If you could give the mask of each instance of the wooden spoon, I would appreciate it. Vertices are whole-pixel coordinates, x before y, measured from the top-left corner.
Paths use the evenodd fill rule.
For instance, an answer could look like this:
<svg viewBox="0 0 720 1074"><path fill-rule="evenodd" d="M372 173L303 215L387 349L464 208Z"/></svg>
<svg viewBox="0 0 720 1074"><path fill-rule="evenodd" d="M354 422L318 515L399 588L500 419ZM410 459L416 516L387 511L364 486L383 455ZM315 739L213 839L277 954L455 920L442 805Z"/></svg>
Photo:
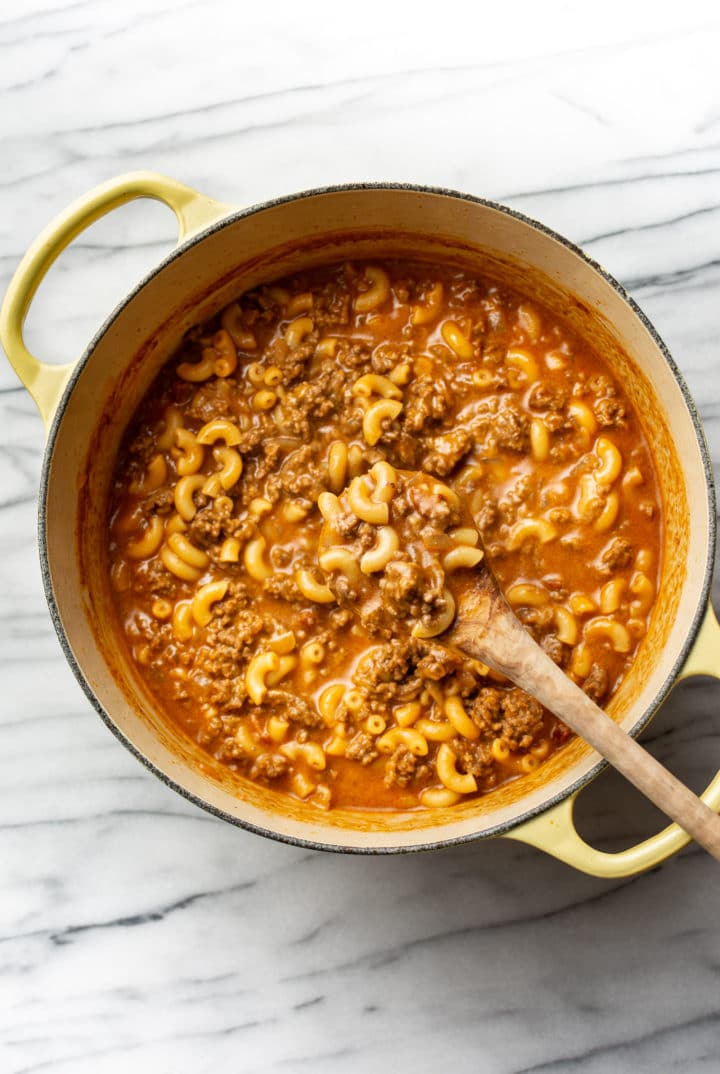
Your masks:
<svg viewBox="0 0 720 1074"><path fill-rule="evenodd" d="M453 573L456 616L450 626L433 640L460 651L498 671L535 698L586 741L660 809L720 862L720 817L621 728L556 665L522 625L503 596L485 557L476 566ZM346 491L340 499L325 492L318 502L325 519L319 542L319 561L322 568L325 552L345 548L363 570L359 590L336 584L343 576L340 567L323 568L339 601L358 610L380 607L381 597L379 582L383 574L376 567L369 573L364 571L361 552L353 533L338 527L342 512L357 523ZM424 553L421 539L406 515L390 508L399 490L407 496L408 490L440 488L455 496L448 488L426 475L397 470L381 463L355 487L364 502L389 504L385 528L399 531L398 550L406 554L413 543L419 547L418 562ZM462 526L477 531L467 506L459 503Z"/></svg>
<svg viewBox="0 0 720 1074"><path fill-rule="evenodd" d="M485 559L472 571L472 585L463 586L457 601L457 618L442 638L443 643L454 647L505 675L514 683L533 696L594 748L664 813L678 824L716 859L720 862L720 817L631 737L582 691L548 656L517 619L501 592L487 563Z"/></svg>

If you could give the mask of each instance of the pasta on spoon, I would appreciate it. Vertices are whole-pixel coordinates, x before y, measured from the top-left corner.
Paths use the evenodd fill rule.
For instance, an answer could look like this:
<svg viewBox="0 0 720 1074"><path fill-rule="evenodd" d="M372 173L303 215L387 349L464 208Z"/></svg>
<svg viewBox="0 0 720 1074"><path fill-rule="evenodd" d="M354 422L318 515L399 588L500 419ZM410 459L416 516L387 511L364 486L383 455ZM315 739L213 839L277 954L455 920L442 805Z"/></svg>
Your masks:
<svg viewBox="0 0 720 1074"><path fill-rule="evenodd" d="M503 674L538 699L592 745L658 807L720 861L720 818L607 716L559 668L524 629L500 591L483 555L480 536L467 505L450 487L426 474L402 471L380 461L364 476L357 477L339 497L325 492L317 502L324 519L317 560L328 577L328 586L341 603L355 606L364 625L381 633L400 620L406 622L413 637L436 637ZM451 792L460 794L474 791L473 777L456 770L456 756L446 743L439 748L435 766L443 783ZM472 738L473 725L458 698L446 710L449 719L461 733Z"/></svg>

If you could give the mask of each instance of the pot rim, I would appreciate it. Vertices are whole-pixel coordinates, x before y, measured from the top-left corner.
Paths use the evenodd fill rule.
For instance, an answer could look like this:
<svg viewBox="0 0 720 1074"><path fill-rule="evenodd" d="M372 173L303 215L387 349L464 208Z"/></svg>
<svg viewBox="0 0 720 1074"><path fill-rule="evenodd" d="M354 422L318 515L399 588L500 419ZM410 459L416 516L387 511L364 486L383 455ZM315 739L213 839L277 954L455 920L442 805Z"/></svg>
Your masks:
<svg viewBox="0 0 720 1074"><path fill-rule="evenodd" d="M495 201L445 187L397 182L365 182L328 185L274 198L232 212L194 234L174 248L127 293L98 328L72 370L50 424L41 469L38 506L38 543L43 586L53 624L65 657L83 691L100 718L125 748L163 783L202 810L257 835L302 848L336 853L361 854L400 854L436 850L503 835L558 805L588 785L609 765L603 757L567 788L514 818L477 832L410 845L374 846L343 845L278 832L233 815L203 799L168 776L130 741L98 699L76 660L65 630L52 583L47 536L47 501L51 466L57 436L73 389L104 334L148 283L195 245L228 226L263 211L297 201L335 193L390 190L443 196L493 209L536 230L565 247L592 268L630 308L647 331L666 362L680 390L693 425L704 472L709 512L708 542L703 580L696 609L682 648L653 700L628 732L634 739L647 726L674 686L699 631L711 595L717 527L715 482L710 454L698 411L682 374L653 324L620 282L576 244L532 217Z"/></svg>

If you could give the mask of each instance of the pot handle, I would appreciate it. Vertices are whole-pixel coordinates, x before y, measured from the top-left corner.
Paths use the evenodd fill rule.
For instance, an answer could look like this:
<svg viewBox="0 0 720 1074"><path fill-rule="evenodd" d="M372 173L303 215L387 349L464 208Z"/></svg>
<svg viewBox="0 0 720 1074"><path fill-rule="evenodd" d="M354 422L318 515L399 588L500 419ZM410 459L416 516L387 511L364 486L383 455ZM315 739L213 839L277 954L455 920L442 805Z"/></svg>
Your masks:
<svg viewBox="0 0 720 1074"><path fill-rule="evenodd" d="M124 174L94 188L66 208L39 234L22 259L10 283L0 310L0 341L15 371L37 405L44 423L48 428L76 362L59 365L43 363L28 351L23 338L23 325L33 298L43 278L62 251L87 227L114 209L137 198L151 198L161 201L171 208L177 217L180 242L232 211L232 207L213 200L172 179L156 173L139 171Z"/></svg>
<svg viewBox="0 0 720 1074"><path fill-rule="evenodd" d="M656 835L619 853L608 853L597 850L582 839L574 826L573 813L578 790L558 805L512 830L505 837L529 844L590 875L606 878L618 878L627 877L656 866L680 850L692 840L676 823L672 823ZM710 675L720 679L720 626L711 605L709 605L696 641L677 681L695 675ZM720 771L701 796L708 806L720 813Z"/></svg>

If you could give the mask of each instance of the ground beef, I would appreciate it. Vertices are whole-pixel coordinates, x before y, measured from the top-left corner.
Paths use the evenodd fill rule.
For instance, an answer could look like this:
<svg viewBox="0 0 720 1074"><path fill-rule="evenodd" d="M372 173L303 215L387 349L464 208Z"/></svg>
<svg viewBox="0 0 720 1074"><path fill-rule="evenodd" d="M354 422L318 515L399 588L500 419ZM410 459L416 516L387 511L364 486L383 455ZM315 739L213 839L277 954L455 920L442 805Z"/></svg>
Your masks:
<svg viewBox="0 0 720 1074"><path fill-rule="evenodd" d="M243 313L243 324L250 326L259 322L264 323L281 314L283 303L278 293L272 288L263 286L258 290L242 295L238 301Z"/></svg>
<svg viewBox="0 0 720 1074"><path fill-rule="evenodd" d="M593 663L587 677L582 684L582 689L591 700L598 702L604 698L608 691L609 685L609 679L607 671L599 664Z"/></svg>
<svg viewBox="0 0 720 1074"><path fill-rule="evenodd" d="M317 710L301 697L288 691L279 689L270 689L267 693L261 710L263 715L274 714L285 718L306 728L315 728L323 725L323 719Z"/></svg>
<svg viewBox="0 0 720 1074"><path fill-rule="evenodd" d="M245 708L246 694L244 683L244 675L239 672L236 677L220 678L212 679L204 674L202 656L196 660L196 667L199 672L199 682L197 675L193 674L194 692L196 696L200 694L203 702L207 702L220 707L227 713L235 712L239 713Z"/></svg>
<svg viewBox="0 0 720 1074"><path fill-rule="evenodd" d="M315 459L315 450L309 445L304 445L291 453L285 459L279 471L270 478L267 484L267 490L272 496L285 494L294 498L303 498L316 501L319 494L326 486L326 474L317 463Z"/></svg>
<svg viewBox="0 0 720 1074"><path fill-rule="evenodd" d="M374 597L364 601L361 607L360 618L362 625L369 637L388 639L393 636L395 621L392 615L379 598ZM331 582L331 587L338 600L353 599L357 597L357 593L349 583L339 586L339 580Z"/></svg>
<svg viewBox="0 0 720 1074"><path fill-rule="evenodd" d="M263 588L265 594L291 603L303 603L307 600L300 591L292 575L276 572L264 581Z"/></svg>
<svg viewBox="0 0 720 1074"><path fill-rule="evenodd" d="M532 390L529 397L529 402L530 406L539 411L546 411L557 412L562 411L566 404L568 397L568 393L566 389L560 386L545 386L541 384L537 384Z"/></svg>
<svg viewBox="0 0 720 1074"><path fill-rule="evenodd" d="M149 650L153 656L161 655L162 656L166 653L168 645L173 644L174 636L171 623L157 623L154 620L144 624L141 630L142 636L146 638Z"/></svg>
<svg viewBox="0 0 720 1074"><path fill-rule="evenodd" d="M390 700L401 701L409 700L418 696L426 684L423 674L430 678L429 672L438 673L442 665L438 647L415 638L393 640L375 647L360 663L353 677L355 683L375 702L379 700L386 702ZM459 661L449 654L444 665L448 673L458 667Z"/></svg>
<svg viewBox="0 0 720 1074"><path fill-rule="evenodd" d="M597 398L604 397L615 397L618 393L614 382L610 377L603 373L597 373L587 378L587 386L590 392L594 394Z"/></svg>
<svg viewBox="0 0 720 1074"><path fill-rule="evenodd" d="M547 629L553 621L554 617L554 611L552 607L533 607L528 606L516 608L516 617L526 626L537 628L538 630Z"/></svg>
<svg viewBox="0 0 720 1074"><path fill-rule="evenodd" d="M423 519L432 523L434 527L443 530L449 526L457 523L458 519L457 509L452 506L434 491L433 483L426 480L418 483L408 485L406 491L407 501L412 509Z"/></svg>
<svg viewBox="0 0 720 1074"><path fill-rule="evenodd" d="M277 469L287 449L286 444L276 438L265 440L259 445L260 453L258 457L252 460L252 481L258 485ZM246 470L243 486L251 474Z"/></svg>
<svg viewBox="0 0 720 1074"><path fill-rule="evenodd" d="M554 523L560 525L566 524L572 521L573 515L570 509L562 507L554 507L548 511L547 518Z"/></svg>
<svg viewBox="0 0 720 1074"><path fill-rule="evenodd" d="M568 647L561 642L555 633L545 634L541 641L541 646L553 662L562 667L566 665L568 658Z"/></svg>
<svg viewBox="0 0 720 1074"><path fill-rule="evenodd" d="M409 304L415 285L413 279L402 279L394 281L392 288L397 301L403 304Z"/></svg>
<svg viewBox="0 0 720 1074"><path fill-rule="evenodd" d="M154 597L164 597L174 595L177 589L177 579L165 567L159 557L154 557L138 563L135 568L135 588L140 592L148 589Z"/></svg>
<svg viewBox="0 0 720 1074"><path fill-rule="evenodd" d="M340 631L352 621L353 617L353 613L348 608L337 608L329 614L329 626L332 631Z"/></svg>
<svg viewBox="0 0 720 1074"><path fill-rule="evenodd" d="M198 650L196 661L201 660L204 672L214 678L234 678L237 673L239 664L249 658L254 650L256 639L266 630L266 622L263 617L250 610L237 610L231 616L226 609L224 614L216 614L206 629L205 639L207 644ZM215 607L222 609L222 601Z"/></svg>
<svg viewBox="0 0 720 1074"><path fill-rule="evenodd" d="M362 765L366 766L376 759L379 752L375 749L372 737L364 731L359 731L350 741L346 747L345 754L348 758L359 761Z"/></svg>
<svg viewBox="0 0 720 1074"><path fill-rule="evenodd" d="M538 701L516 688L505 690L488 687L482 689L475 700L470 711L471 717L486 738L502 737L512 749L527 749L543 730L543 709Z"/></svg>
<svg viewBox="0 0 720 1074"><path fill-rule="evenodd" d="M601 568L604 573L612 573L619 568L625 568L631 564L633 557L633 547L627 539L618 536L613 538L603 550L600 556Z"/></svg>
<svg viewBox="0 0 720 1074"><path fill-rule="evenodd" d="M139 434L134 438L129 446L128 451L131 460L128 470L128 479L133 480L141 478L144 467L157 452L157 445L155 433L150 432L144 432Z"/></svg>
<svg viewBox="0 0 720 1074"><path fill-rule="evenodd" d="M512 749L528 749L532 744L534 740L543 730L543 709L540 703L520 689L514 688L506 692L503 703L502 736Z"/></svg>
<svg viewBox="0 0 720 1074"><path fill-rule="evenodd" d="M247 609L251 602L251 598L246 584L238 580L231 582L224 598L214 606L214 622L222 627L228 627L239 622L238 617ZM239 626L238 629L244 629Z"/></svg>
<svg viewBox="0 0 720 1074"><path fill-rule="evenodd" d="M239 762L248 762L253 756L252 752L248 747L247 741L243 738L239 739L232 735L229 735L222 740L215 752L216 758L225 763L233 764Z"/></svg>
<svg viewBox="0 0 720 1074"><path fill-rule="evenodd" d="M506 314L499 299L495 297L489 299L484 303L486 318L486 333L483 340L482 351L483 362L494 365L499 365L505 361L508 342L508 326Z"/></svg>
<svg viewBox="0 0 720 1074"><path fill-rule="evenodd" d="M382 374L387 373L406 358L409 350L408 344L401 344L383 343L376 347L372 355L371 363L373 371Z"/></svg>
<svg viewBox="0 0 720 1074"><path fill-rule="evenodd" d="M349 507L345 506L344 501L340 501L340 510L334 517L333 522L333 526L340 536L345 539L355 537L360 535L364 532L370 532L374 539L375 534L370 524L364 523L351 511ZM367 530L363 529L367 526Z"/></svg>
<svg viewBox="0 0 720 1074"><path fill-rule="evenodd" d="M375 692L385 684L395 684L405 678L414 668L419 659L419 643L415 640L397 639L372 649L368 657L362 660L354 677L355 683L365 689L368 693Z"/></svg>
<svg viewBox="0 0 720 1074"><path fill-rule="evenodd" d="M268 366L274 366L281 369L283 373L283 385L286 387L292 384L305 373L307 364L314 353L314 345L309 342L304 342L298 347L290 351L284 338L280 338L273 341L265 352L266 359Z"/></svg>
<svg viewBox="0 0 720 1074"><path fill-rule="evenodd" d="M321 289L320 294L316 293L313 311L313 320L318 327L330 325L348 325L350 316L350 295L346 290L341 290L334 282Z"/></svg>
<svg viewBox="0 0 720 1074"><path fill-rule="evenodd" d="M555 746L559 746L563 745L573 737L573 733L565 724L558 720L556 720L552 727L550 734L550 737Z"/></svg>
<svg viewBox="0 0 720 1074"><path fill-rule="evenodd" d="M265 439L277 435L277 428L272 418L265 414L261 414L253 425L246 429L240 429L240 438L237 445L235 445L237 451L244 456L254 451Z"/></svg>
<svg viewBox="0 0 720 1074"><path fill-rule="evenodd" d="M507 522L515 521L518 514L518 510L533 502L532 498L537 482L537 476L530 474L526 474L514 481L497 503L498 510Z"/></svg>
<svg viewBox="0 0 720 1074"><path fill-rule="evenodd" d="M425 457L422 464L423 470L441 477L447 476L469 452L473 445L473 439L470 433L465 429L459 427L441 436L436 437L431 440L431 451Z"/></svg>
<svg viewBox="0 0 720 1074"><path fill-rule="evenodd" d="M401 418L405 432L414 433L422 431L428 423L440 421L445 415L450 407L452 395L446 382L442 377L420 376L413 380L405 390L405 402Z"/></svg>
<svg viewBox="0 0 720 1074"><path fill-rule="evenodd" d="M273 364L278 365L286 374L290 373L290 379L294 379L296 369L299 365L301 373L314 355L317 341L317 332L311 332L299 345L292 350L288 348L285 340L277 340L274 345L276 350L274 355L270 347L270 354ZM286 353L282 354L282 346L284 342Z"/></svg>
<svg viewBox="0 0 720 1074"><path fill-rule="evenodd" d="M225 682L241 687L241 696L245 697L245 665L250 654L245 646L240 643L231 630L225 630L219 634L212 653L209 646L199 651L193 670L199 672L194 678L208 678L218 684ZM211 700L217 700L214 696Z"/></svg>
<svg viewBox="0 0 720 1074"><path fill-rule="evenodd" d="M360 366L369 365L371 353L370 348L367 344L360 342L344 340L339 340L336 356L336 360L343 366L352 370L358 370Z"/></svg>
<svg viewBox="0 0 720 1074"><path fill-rule="evenodd" d="M311 432L310 419L323 419L336 412L341 399L345 376L341 368L329 367L325 373L317 376L311 381L303 381L287 391L282 403L282 431L298 437L307 442L310 438Z"/></svg>
<svg viewBox="0 0 720 1074"><path fill-rule="evenodd" d="M449 282L448 293L448 300L450 305L454 308L460 308L465 309L469 304L478 302L481 298L484 291L484 286L478 279L455 279Z"/></svg>
<svg viewBox="0 0 720 1074"><path fill-rule="evenodd" d="M199 508L192 520L188 523L186 535L193 543L201 548L206 549L219 543L228 536L234 536L242 542L253 534L253 524L247 520L241 522L233 513L233 508L229 505L225 496L209 501L200 494L195 501Z"/></svg>
<svg viewBox="0 0 720 1074"><path fill-rule="evenodd" d="M360 619L364 623L370 634L389 634L387 627L387 617L379 605L379 601L365 601L360 610ZM350 580L345 575L337 574L332 578L328 580L328 586L336 600L341 604L357 605L358 592Z"/></svg>
<svg viewBox="0 0 720 1074"><path fill-rule="evenodd" d="M233 396L237 397L237 383L231 378L213 379L199 386L195 391L185 411L186 417L205 423L216 417L228 415L230 411L230 401Z"/></svg>
<svg viewBox="0 0 720 1074"><path fill-rule="evenodd" d="M429 642L425 644L427 650L417 663L416 667L417 673L423 678L438 681L452 674L462 666L462 658L446 647Z"/></svg>
<svg viewBox="0 0 720 1074"><path fill-rule="evenodd" d="M293 552L292 548L286 545L275 545L272 551L272 559L274 564L277 568L284 569L288 568L292 562L293 558Z"/></svg>
<svg viewBox="0 0 720 1074"><path fill-rule="evenodd" d="M474 515L474 520L477 527L483 535L493 527L498 519L498 509L493 501L488 498L483 501L481 505Z"/></svg>
<svg viewBox="0 0 720 1074"><path fill-rule="evenodd" d="M418 761L416 756L404 746L398 746L389 759L385 767L384 783L387 787L398 786L405 789L415 778L418 766Z"/></svg>
<svg viewBox="0 0 720 1074"><path fill-rule="evenodd" d="M505 361L507 350L507 341L504 333L490 333L483 342L482 351L482 362L488 365L498 366Z"/></svg>
<svg viewBox="0 0 720 1074"><path fill-rule="evenodd" d="M222 732L223 726L222 719L216 715L214 716L206 717L204 724L198 729L197 736L198 743L204 746L209 746L218 735Z"/></svg>
<svg viewBox="0 0 720 1074"><path fill-rule="evenodd" d="M390 602L400 618L409 618L422 603L424 582L424 572L421 566L415 562L397 555L388 564L383 573L380 583L380 587L383 597Z"/></svg>
<svg viewBox="0 0 720 1074"><path fill-rule="evenodd" d="M151 493L143 499L143 507L146 513L154 513L163 516L170 514L174 508L174 489L168 488L162 488Z"/></svg>
<svg viewBox="0 0 720 1074"><path fill-rule="evenodd" d="M372 610L376 627L382 623L394 626L398 619L416 619L426 621L440 613L445 608L444 581L444 571L424 568L404 557L404 553L397 553L385 569L379 584L380 601ZM367 618L364 612L363 621Z"/></svg>
<svg viewBox="0 0 720 1074"><path fill-rule="evenodd" d="M565 602L568 598L568 591L561 576L556 574L545 574L542 579L543 584L547 590L550 597L554 602Z"/></svg>
<svg viewBox="0 0 720 1074"><path fill-rule="evenodd" d="M400 468L409 469L417 469L422 452L422 445L416 436L410 434L401 429L397 437L389 447L389 461Z"/></svg>
<svg viewBox="0 0 720 1074"><path fill-rule="evenodd" d="M495 782L495 770L494 761L490 749L487 745L477 742L471 742L464 738L459 737L452 740L451 747L457 759L456 763L459 770L472 775L489 786Z"/></svg>
<svg viewBox="0 0 720 1074"><path fill-rule="evenodd" d="M564 429L573 429L573 422L560 411L547 411L543 417L543 421L549 432L554 433ZM556 457L560 460L564 457L568 457L571 449L569 444L560 443L552 446L551 451L556 449ZM567 449L568 455L563 454Z"/></svg>
<svg viewBox="0 0 720 1074"><path fill-rule="evenodd" d="M517 452L525 452L529 446L529 428L530 420L527 414L523 413L515 403L508 402L498 411L493 423L492 435L498 446Z"/></svg>
<svg viewBox="0 0 720 1074"><path fill-rule="evenodd" d="M281 754L273 754L265 753L258 756L255 760L249 774L251 779L264 782L273 780L281 777L286 774L289 766L288 760Z"/></svg>
<svg viewBox="0 0 720 1074"><path fill-rule="evenodd" d="M501 725L501 720L503 692L497 688L487 687L480 690L469 713L473 721L486 737L496 737Z"/></svg>
<svg viewBox="0 0 720 1074"><path fill-rule="evenodd" d="M623 402L616 398L603 397L597 400L593 405L592 410L600 426L605 427L623 426L625 424L626 408Z"/></svg>

